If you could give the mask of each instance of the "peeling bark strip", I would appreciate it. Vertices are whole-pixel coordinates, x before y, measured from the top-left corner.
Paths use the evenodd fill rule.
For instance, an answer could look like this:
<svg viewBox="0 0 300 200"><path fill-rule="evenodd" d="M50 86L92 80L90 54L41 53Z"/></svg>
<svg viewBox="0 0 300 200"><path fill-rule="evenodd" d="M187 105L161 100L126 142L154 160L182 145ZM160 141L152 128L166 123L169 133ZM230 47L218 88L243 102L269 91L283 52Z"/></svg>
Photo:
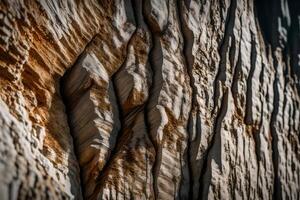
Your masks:
<svg viewBox="0 0 300 200"><path fill-rule="evenodd" d="M300 193L300 23L300 3L292 0L226 0L222 1L170 0L54 1L11 1L5 0L0 2L0 199L195 199L300 199Z"/></svg>

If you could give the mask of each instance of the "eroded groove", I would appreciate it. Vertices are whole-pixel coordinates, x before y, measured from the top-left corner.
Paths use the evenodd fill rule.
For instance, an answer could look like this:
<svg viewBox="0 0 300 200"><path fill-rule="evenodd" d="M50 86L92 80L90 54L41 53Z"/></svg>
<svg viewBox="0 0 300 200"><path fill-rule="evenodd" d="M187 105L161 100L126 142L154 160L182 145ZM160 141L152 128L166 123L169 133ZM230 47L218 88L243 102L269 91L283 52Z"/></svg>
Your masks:
<svg viewBox="0 0 300 200"><path fill-rule="evenodd" d="M112 83L109 79L109 76L94 53L90 51L85 50L80 56L74 65L64 76L61 83L62 95L64 98L64 102L68 111L68 119L71 132L76 150L76 154L81 171L81 183L83 188L84 198L89 198L96 186L95 177L99 177L98 176L108 160L111 152L115 145L116 137L120 128L119 121L118 107ZM101 113L105 113L104 109L108 112L111 118L103 118ZM107 104L106 102L110 102L112 104Z"/></svg>
<svg viewBox="0 0 300 200"><path fill-rule="evenodd" d="M235 64L233 60L231 63L232 63L234 73L232 78L231 85L231 91L234 101L235 106L239 115L242 115L242 111L239 107L238 102L238 86L240 74L242 71L242 67L241 50L241 42L240 40L239 42L239 46L237 52L238 53L237 57L237 61ZM241 38L239 39L241 40Z"/></svg>
<svg viewBox="0 0 300 200"><path fill-rule="evenodd" d="M122 113L122 106L120 105L119 98L118 96L115 88L116 88L114 80L114 74L112 77L112 85L113 91L116 97L116 104L118 108L120 123L120 129L115 139L116 141L114 146L111 150L106 162L99 173L98 177L97 178L97 183L99 180L99 183L101 179L107 170L109 170L109 168L113 159L117 154L119 149L119 146L121 146L121 142L122 134L124 130L124 124L125 119L121 117L125 114Z"/></svg>
<svg viewBox="0 0 300 200"><path fill-rule="evenodd" d="M158 33L156 33L155 27L152 26L150 20L145 12L146 6L144 1L143 4L143 13L146 23L149 28L151 34L152 42L152 46L151 50L149 54L149 60L152 71L152 84L149 90L149 98L146 104L147 113L146 116L146 122L150 135L151 140L155 148L155 153L156 151L154 165L152 169L153 182L154 198L157 199L158 197L158 192L157 179L161 162L162 157L161 152L162 150L157 143L157 139L155 135L150 131L153 130L153 126L151 122L153 117L157 117L150 113L157 100L162 86L162 58L163 60L162 50Z"/></svg>
<svg viewBox="0 0 300 200"><path fill-rule="evenodd" d="M252 112L253 102L252 98L253 96L252 89L253 79L254 73L257 67L256 65L257 59L257 53L256 46L257 44L254 36L252 32L251 33L251 42L250 69L247 81L246 100L246 102L245 109L246 107L244 121L246 125L248 125L251 127L250 130L253 136L254 141L255 145L255 153L257 161L258 173L259 174L261 156L260 158L260 150L261 144L260 137L262 124L263 116L263 108L264 104L262 101L262 110L260 114L261 115L259 124L257 124L256 120L254 123L253 116L253 110ZM263 83L263 81L260 77L259 83Z"/></svg>
<svg viewBox="0 0 300 200"><path fill-rule="evenodd" d="M74 63L72 67L71 67L66 71L64 76L60 79L60 94L63 102L65 106L66 111L67 121L70 130L70 134L72 138L73 136L73 145L74 149L73 149L79 168L80 168L79 173L80 180L79 181L81 188L81 192L78 193L81 195L81 196L77 198L82 199L83 199L84 194L84 189L85 187L82 180L83 180L83 176L81 167L79 164L79 155L77 152L79 151L78 147L75 142L72 128L72 124L70 116L71 116L71 112L70 108L73 107L74 102L71 103L66 95L65 86L66 77L74 65L77 65L83 53L81 53L78 57ZM85 52L88 46L90 46L94 41L95 37L97 37L97 35L96 35L92 37L92 38L87 44L82 52ZM79 85L83 84L83 79L82 81Z"/></svg>
<svg viewBox="0 0 300 200"><path fill-rule="evenodd" d="M92 197L96 198L97 192L103 197L108 194L103 191L108 189L116 192L125 198L130 198L139 196L139 198L144 197L149 198L153 197L152 188L147 184L152 182L152 176L148 176L147 168L152 168L153 158L153 154L152 150L153 145L151 141L149 143L148 133L145 116L145 107L149 98L148 92L142 91L137 91L135 84L139 85L143 81L143 90L147 90L151 85L151 81L138 79L139 83L135 82L135 75L142 76L143 72L147 74L144 79L151 78L151 72L149 71L148 54L150 48L151 38L150 40L147 27L143 20L142 9L142 2L134 0L132 2L135 19L138 27L128 43L127 50L127 56L121 68L113 75L112 79L114 83L119 101L119 109L122 110L122 117L120 134L117 139L116 145L106 165L103 169L98 179L99 188ZM131 165L135 165L138 174L140 170L146 170L146 180L142 179L143 177L139 177L137 183L144 185L143 194L135 189L136 185L131 185L130 181L134 175L133 170ZM141 160L137 162L135 157L143 158L145 155L146 161ZM146 151L141 156L140 148ZM123 188L119 188L120 184L124 184ZM113 182L113 184L107 184L107 182ZM136 145L144 145L139 147ZM136 175L141 176L141 174Z"/></svg>
<svg viewBox="0 0 300 200"><path fill-rule="evenodd" d="M235 14L237 6L237 0L232 0L230 3L229 9L229 13L227 15L225 25L225 30L224 34L223 39L220 45L219 52L220 58L220 62L217 74L214 83L214 107L213 112L216 113L216 109L218 109L218 105L219 97L221 96L219 83L220 81L223 85L226 80L226 72L227 56L226 56L229 47L229 52L232 47L232 40L230 44L230 39L231 37L232 39L235 20Z"/></svg>
<svg viewBox="0 0 300 200"><path fill-rule="evenodd" d="M184 64L184 59L181 53L182 49L182 44L177 15L176 1L169 1L169 6L168 16L159 17L153 19L161 24L160 29L151 25L152 16L146 16L147 22L153 35L153 48L150 56L154 74L154 80L152 96L149 101L148 119L150 126L150 131L156 145L156 162L154 168L154 187L156 191L156 198L178 198L181 196L188 196L188 188L189 180L188 170L186 166L187 162L183 154L186 149L187 139L186 124L188 116L190 101L190 89L188 85L189 81ZM152 13L155 18L157 12L159 13L163 11L166 15L167 11L156 7ZM151 1L153 7L158 1ZM183 98L182 94L187 94ZM168 169L173 169L171 173ZM164 19L169 18L168 22ZM181 188L180 183L184 184ZM167 26L161 23L163 21Z"/></svg>
<svg viewBox="0 0 300 200"><path fill-rule="evenodd" d="M216 126L219 122L222 114L223 106L225 99L226 94L228 102L228 92L229 92L227 88L225 89L225 93L222 98L221 105L219 106L220 90L221 89L219 85L225 84L226 78L226 70L227 58L226 54L228 53L228 49L229 47L229 52L232 47L232 42L229 46L230 37L232 39L235 20L235 14L237 6L237 0L232 0L229 7L229 11L226 18L225 27L225 31L224 36L219 49L220 61L218 71L214 83L214 93L213 102L214 100L213 116L215 117L212 135L208 146L204 154L203 159L203 165L201 169L200 176L199 181L200 179L200 188L199 197L206 198L203 196L207 195L209 185L210 184L204 181L205 177L204 177L206 173L209 173L211 167L209 164L209 156L214 145L215 141L216 130L217 130ZM210 177L206 178L210 180Z"/></svg>
<svg viewBox="0 0 300 200"><path fill-rule="evenodd" d="M119 133L117 135L115 139L116 140L115 145L111 151L108 158L107 157L107 161L102 168L96 180L97 180L98 185L100 183L102 178L107 171L108 171L112 161L113 161L113 158L115 158L121 146L120 142L123 135L122 134L124 131L124 127L126 119L125 117L124 119L125 113L123 107L121 106L120 99L120 95L117 91L116 86L115 76L125 67L126 59L125 59L120 68L111 76L111 80L113 91L116 97L116 103L118 110L119 113L120 127ZM132 39L132 37L131 37L127 44L126 51L127 52L128 52L128 48L130 43ZM96 196L96 193L98 193L98 188L96 192L95 190L92 195L91 193L91 197L94 196ZM132 34L134 35L136 32L136 31Z"/></svg>
<svg viewBox="0 0 300 200"><path fill-rule="evenodd" d="M195 181L192 174L191 151L190 147L191 147L192 124L192 117L195 110L197 114L198 108L196 100L196 96L197 90L195 84L195 80L193 75L193 71L194 59L192 49L193 49L194 37L192 30L190 30L184 18L184 11L188 12L188 7L187 7L189 3L187 2L184 3L183 1L177 0L177 13L179 21L180 26L180 30L182 34L184 40L183 45L183 53L185 60L185 66L186 66L190 81L190 86L192 89L192 100L190 113L189 115L187 131L188 132L187 149L187 157L189 176L189 199L193 199L193 182Z"/></svg>
<svg viewBox="0 0 300 200"><path fill-rule="evenodd" d="M221 108L216 118L214 129L214 133L211 144L207 150L207 154L204 158L204 162L203 160L204 165L201 171L199 199L204 199L208 198L209 187L210 185L210 181L212 177L211 167L212 155L214 147L218 150L215 154L214 157L220 168L220 171L222 171L221 148L220 144L221 142L221 130L222 122L226 114L228 108L229 94L230 91L227 88L224 95L222 99Z"/></svg>
<svg viewBox="0 0 300 200"><path fill-rule="evenodd" d="M150 64L152 67L153 77L153 81L152 85L150 89L150 96L148 101L146 105L147 107L147 122L149 129L153 129L151 122L153 117L150 113L153 108L153 103L157 100L161 86L160 82L162 79L161 75L162 59L162 50L160 45L159 36L155 35L152 35L153 46L151 51L149 55L150 60ZM153 168L153 186L155 199L159 198L158 197L158 192L157 179L160 166L162 157L161 153L162 149L159 146L156 141L157 139L150 130L150 138L151 138L156 150L155 162Z"/></svg>
<svg viewBox="0 0 300 200"><path fill-rule="evenodd" d="M278 137L276 127L276 118L279 112L279 105L280 101L279 96L279 86L278 73L276 69L275 72L275 79L273 83L273 90L274 94L273 105L273 110L271 116L270 127L271 125L272 145L272 158L274 170L274 174L273 193L273 199L281 199L281 189L280 180L278 174L278 160L279 156L278 147ZM276 58L273 62L274 68L276 68L278 64L276 60Z"/></svg>
<svg viewBox="0 0 300 200"><path fill-rule="evenodd" d="M250 70L249 75L247 81L246 101L246 107L245 118L244 120L246 125L252 125L253 123L253 119L252 117L253 113L252 109L253 105L252 98L252 81L254 72L256 68L257 53L256 50L256 43L254 39L253 33L251 33L251 55L250 59L251 61L250 65Z"/></svg>

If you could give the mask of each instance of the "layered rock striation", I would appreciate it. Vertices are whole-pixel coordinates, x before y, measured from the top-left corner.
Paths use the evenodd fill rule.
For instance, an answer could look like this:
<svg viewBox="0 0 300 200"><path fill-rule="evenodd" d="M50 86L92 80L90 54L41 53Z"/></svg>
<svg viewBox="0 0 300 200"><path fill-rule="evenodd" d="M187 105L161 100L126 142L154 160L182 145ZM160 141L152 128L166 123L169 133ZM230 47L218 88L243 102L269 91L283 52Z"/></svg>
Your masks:
<svg viewBox="0 0 300 200"><path fill-rule="evenodd" d="M164 1L156 0L54 1L40 1L2 0L0 4L0 199L300 199L300 4L295 0L276 0L271 2L264 0L226 0L222 1L170 0Z"/></svg>

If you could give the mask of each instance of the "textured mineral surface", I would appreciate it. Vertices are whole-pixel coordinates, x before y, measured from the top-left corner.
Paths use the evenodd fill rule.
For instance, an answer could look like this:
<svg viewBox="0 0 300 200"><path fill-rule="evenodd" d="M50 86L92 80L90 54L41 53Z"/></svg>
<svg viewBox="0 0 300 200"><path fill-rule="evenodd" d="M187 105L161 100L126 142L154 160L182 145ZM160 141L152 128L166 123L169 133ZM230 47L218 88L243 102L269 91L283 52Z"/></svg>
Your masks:
<svg viewBox="0 0 300 200"><path fill-rule="evenodd" d="M300 1L296 0L62 0L0 0L0 200L29 199L191 199L300 199Z"/></svg>

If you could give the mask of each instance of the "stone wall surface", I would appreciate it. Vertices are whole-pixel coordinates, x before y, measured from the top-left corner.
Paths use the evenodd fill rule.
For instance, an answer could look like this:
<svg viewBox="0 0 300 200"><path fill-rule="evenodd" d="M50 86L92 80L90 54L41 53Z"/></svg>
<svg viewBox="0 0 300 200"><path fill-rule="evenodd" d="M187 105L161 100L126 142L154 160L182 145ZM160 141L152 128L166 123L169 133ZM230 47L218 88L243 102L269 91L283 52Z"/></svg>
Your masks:
<svg viewBox="0 0 300 200"><path fill-rule="evenodd" d="M17 199L296 199L300 199L300 2L295 0L92 0L39 0L35 1L13 0L0 0L0 200Z"/></svg>

